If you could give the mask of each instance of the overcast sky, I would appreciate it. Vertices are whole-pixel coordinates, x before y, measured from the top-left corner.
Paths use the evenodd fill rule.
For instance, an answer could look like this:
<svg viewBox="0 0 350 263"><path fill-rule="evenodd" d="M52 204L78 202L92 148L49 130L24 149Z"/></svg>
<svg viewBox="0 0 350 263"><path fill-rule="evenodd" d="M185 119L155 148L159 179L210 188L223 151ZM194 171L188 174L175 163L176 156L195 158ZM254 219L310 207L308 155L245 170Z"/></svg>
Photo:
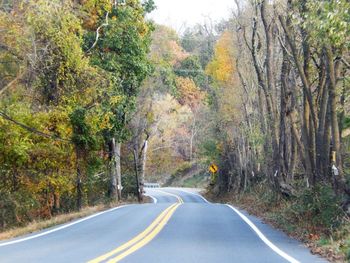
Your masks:
<svg viewBox="0 0 350 263"><path fill-rule="evenodd" d="M183 31L183 26L192 26L198 23L202 23L208 17L215 21L219 21L223 19L227 19L229 17L231 9L234 7L234 0L155 0L156 5L157 9L148 16L153 19L157 23L162 24L173 27L176 31Z"/></svg>

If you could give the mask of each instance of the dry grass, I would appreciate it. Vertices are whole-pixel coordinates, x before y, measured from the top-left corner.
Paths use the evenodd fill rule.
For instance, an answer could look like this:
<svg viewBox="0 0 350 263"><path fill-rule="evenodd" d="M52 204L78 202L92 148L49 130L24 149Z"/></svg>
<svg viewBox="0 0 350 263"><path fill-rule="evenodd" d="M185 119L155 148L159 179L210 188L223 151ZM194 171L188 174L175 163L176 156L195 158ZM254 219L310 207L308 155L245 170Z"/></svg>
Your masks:
<svg viewBox="0 0 350 263"><path fill-rule="evenodd" d="M85 217L106 209L109 208L104 205L98 205L96 206L83 208L81 211L58 215L47 220L38 221L34 221L23 227L16 228L10 229L0 233L0 240L8 239L17 237L23 235L28 234L48 228L57 225L69 222L73 220Z"/></svg>
<svg viewBox="0 0 350 263"><path fill-rule="evenodd" d="M107 209L127 204L137 203L137 200L134 198L127 198L126 202L120 203L110 203L107 205L101 204L96 206L88 207L83 208L81 211L64 214L61 214L46 220L34 221L23 227L18 227L10 229L0 233L0 240L3 240L13 238L24 235L39 231L50 227L65 223L88 216ZM143 203L150 203L154 202L150 198L145 196Z"/></svg>

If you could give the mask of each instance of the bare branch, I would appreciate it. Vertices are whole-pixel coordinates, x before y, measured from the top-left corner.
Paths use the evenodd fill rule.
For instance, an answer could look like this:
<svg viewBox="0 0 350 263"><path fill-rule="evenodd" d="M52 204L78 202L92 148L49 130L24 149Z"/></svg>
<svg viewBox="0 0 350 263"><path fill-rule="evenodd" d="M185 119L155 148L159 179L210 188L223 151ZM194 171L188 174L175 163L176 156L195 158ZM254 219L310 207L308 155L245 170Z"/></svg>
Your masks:
<svg viewBox="0 0 350 263"><path fill-rule="evenodd" d="M21 79L25 73L24 71L23 73L21 73L14 79L3 88L0 91L0 96L7 90L14 85L17 81Z"/></svg>
<svg viewBox="0 0 350 263"><path fill-rule="evenodd" d="M96 45L99 39L100 35L100 30L104 27L108 26L109 24L108 25L108 20L109 12L107 12L105 18L105 23L98 27L96 31L96 36L95 41L92 46L91 46L87 52L90 52Z"/></svg>
<svg viewBox="0 0 350 263"><path fill-rule="evenodd" d="M345 68L350 69L350 63L347 61L342 57L341 56L340 61L347 67Z"/></svg>

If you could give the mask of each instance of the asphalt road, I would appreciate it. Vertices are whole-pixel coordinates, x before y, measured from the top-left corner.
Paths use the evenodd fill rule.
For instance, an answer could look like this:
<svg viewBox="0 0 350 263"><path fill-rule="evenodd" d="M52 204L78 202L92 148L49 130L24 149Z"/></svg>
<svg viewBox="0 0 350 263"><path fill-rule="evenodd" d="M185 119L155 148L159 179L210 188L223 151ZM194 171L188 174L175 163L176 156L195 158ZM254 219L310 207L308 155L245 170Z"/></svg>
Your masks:
<svg viewBox="0 0 350 263"><path fill-rule="evenodd" d="M269 263L280 262L328 262L312 254L300 243L263 223L258 219L227 205L210 203L194 192L187 190L166 188L164 189L150 189L146 192L153 198L155 204L130 205L110 210L79 220L30 235L6 241L0 242L0 262L87 262L91 263L104 262L128 262L132 263L149 262L181 263L230 262L265 262Z"/></svg>

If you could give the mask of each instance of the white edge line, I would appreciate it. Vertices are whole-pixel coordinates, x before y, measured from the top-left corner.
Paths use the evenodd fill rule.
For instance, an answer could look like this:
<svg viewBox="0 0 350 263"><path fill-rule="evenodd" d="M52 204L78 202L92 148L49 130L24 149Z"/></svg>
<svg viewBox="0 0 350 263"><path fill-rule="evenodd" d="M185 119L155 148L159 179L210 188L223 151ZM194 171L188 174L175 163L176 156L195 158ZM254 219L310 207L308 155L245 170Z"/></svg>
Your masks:
<svg viewBox="0 0 350 263"><path fill-rule="evenodd" d="M199 197L204 201L209 204L211 203L207 200L201 195L197 193L192 192L187 190L174 188L174 190L180 191L181 193L181 191L186 193L194 195Z"/></svg>
<svg viewBox="0 0 350 263"><path fill-rule="evenodd" d="M254 223L249 220L246 216L237 210L237 209L230 205L226 204L226 206L228 206L230 208L242 218L252 229L267 246L268 246L275 252L288 261L292 263L299 263L301 262L297 260L292 257L280 249L271 242L254 224Z"/></svg>
<svg viewBox="0 0 350 263"><path fill-rule="evenodd" d="M124 205L122 206L116 207L111 209L94 214L84 218L78 220L71 223L65 224L61 226L48 231L43 232L39 234L33 235L28 237L15 240L3 243L0 243L0 247L6 246L22 242L37 238L43 236L53 233L72 226L82 222L98 216L106 213L111 212L115 210L123 208L130 205Z"/></svg>
<svg viewBox="0 0 350 263"><path fill-rule="evenodd" d="M153 196L148 194L143 194L146 196L150 197L153 201L154 204L157 204L158 200Z"/></svg>

